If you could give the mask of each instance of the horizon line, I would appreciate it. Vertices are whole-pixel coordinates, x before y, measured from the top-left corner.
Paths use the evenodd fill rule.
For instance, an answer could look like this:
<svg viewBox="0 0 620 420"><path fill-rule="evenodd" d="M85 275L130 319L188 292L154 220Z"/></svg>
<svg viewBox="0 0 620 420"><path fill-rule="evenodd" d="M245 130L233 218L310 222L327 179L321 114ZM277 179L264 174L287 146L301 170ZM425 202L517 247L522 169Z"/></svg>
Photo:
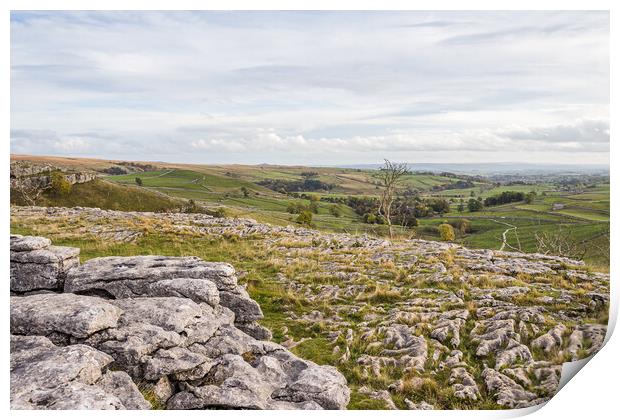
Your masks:
<svg viewBox="0 0 620 420"><path fill-rule="evenodd" d="M294 167L298 166L307 167L344 167L378 165L382 165L384 162L362 162L346 164L345 163L335 164L315 164L311 163L305 164L284 164L263 162L259 163L229 163L223 162L211 163L177 162L157 160L146 160L123 158L110 158L79 156L55 155L44 154L46 155L10 153L10 159L31 157L42 158L59 158L72 160L83 159L105 161L109 162L118 161L151 162L149 163L170 164L203 165L209 166L228 165L251 166L262 166L266 165L273 166L287 166ZM391 160L395 162L411 165L513 165L536 166L566 166L589 167L603 167L610 168L610 163L562 163L540 162L535 163L518 161L484 162L453 162L449 161L435 162L422 162L400 161Z"/></svg>

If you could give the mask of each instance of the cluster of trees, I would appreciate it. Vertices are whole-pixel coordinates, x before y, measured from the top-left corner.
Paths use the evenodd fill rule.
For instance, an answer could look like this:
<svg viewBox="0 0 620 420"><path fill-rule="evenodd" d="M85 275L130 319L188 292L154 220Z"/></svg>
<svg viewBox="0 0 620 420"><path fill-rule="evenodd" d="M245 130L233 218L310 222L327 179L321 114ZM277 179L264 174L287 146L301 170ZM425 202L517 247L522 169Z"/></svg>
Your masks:
<svg viewBox="0 0 620 420"><path fill-rule="evenodd" d="M343 198L345 204L352 208L357 215L363 216L366 214L376 213L379 203L379 199L372 197L360 197L352 196Z"/></svg>
<svg viewBox="0 0 620 420"><path fill-rule="evenodd" d="M128 170L125 168L117 166L111 166L113 167L103 169L102 172L111 175L123 175L128 173Z"/></svg>
<svg viewBox="0 0 620 420"><path fill-rule="evenodd" d="M457 219L455 220L451 220L447 223L453 227L453 228L458 230L461 234L471 233L472 230L470 221L466 219Z"/></svg>
<svg viewBox="0 0 620 420"><path fill-rule="evenodd" d="M466 189L475 187L475 185L472 181L466 180L459 180L457 181L452 183L434 186L432 189L436 191L439 191L455 189Z"/></svg>
<svg viewBox="0 0 620 420"><path fill-rule="evenodd" d="M117 162L115 162L116 165L134 168L137 168L143 171L152 171L158 169L156 166L150 164L146 164L137 162L121 161Z"/></svg>
<svg viewBox="0 0 620 420"><path fill-rule="evenodd" d="M468 200L467 207L470 212L474 212L482 210L484 206L481 196L476 199L472 198ZM461 208L459 204L459 206L459 212Z"/></svg>
<svg viewBox="0 0 620 420"><path fill-rule="evenodd" d="M390 215L390 223L408 227L414 227L418 225L418 218L447 213L450 211L450 204L446 199L437 198L423 199L412 193L395 196L391 204ZM380 199L373 197L349 196L343 196L337 197L328 196L320 198L323 201L345 205L352 208L356 214L360 215L365 223L376 224L388 224L387 218L380 210Z"/></svg>
<svg viewBox="0 0 620 420"><path fill-rule="evenodd" d="M470 212L481 211L486 205L486 207L523 201L528 204L532 202L538 194L534 191L527 193L512 191L503 191L505 192L488 197L484 201L481 197L475 198L471 198L465 203L463 199L460 200L457 209L461 213L465 211L465 207Z"/></svg>
<svg viewBox="0 0 620 420"><path fill-rule="evenodd" d="M290 202L287 207L287 212L293 214L298 214L296 221L301 224L307 226L312 226L312 220L313 214L319 214L319 204L320 198L316 195L310 194L312 195L301 194L308 200L307 204L303 202ZM334 204L329 207L329 213L335 217L341 217L343 213L343 207L339 204Z"/></svg>
<svg viewBox="0 0 620 420"><path fill-rule="evenodd" d="M315 195L307 195L308 203L298 202L290 202L287 207L287 212L293 214L300 214L307 211L311 213L318 214L319 208L319 202L320 198Z"/></svg>
<svg viewBox="0 0 620 420"><path fill-rule="evenodd" d="M490 197L487 197L484 201L484 206L492 206L516 202L524 201L529 204L534 200L537 194L534 190L528 193L512 191L505 191L501 193Z"/></svg>
<svg viewBox="0 0 620 420"><path fill-rule="evenodd" d="M427 199L423 201L429 209L436 213L442 214L450 212L450 205L448 201L444 199L440 198L433 198L431 199Z"/></svg>
<svg viewBox="0 0 620 420"><path fill-rule="evenodd" d="M335 184L331 184L309 177L305 177L304 179L300 180L267 179L257 182L260 185L275 191L285 194L293 192L310 191L328 191L334 188Z"/></svg>
<svg viewBox="0 0 620 420"><path fill-rule="evenodd" d="M150 171L155 170L158 168L150 164L145 164L134 162L128 162L124 161L120 162L115 162L115 166L108 167L100 171L110 175L121 175L128 174L133 172Z"/></svg>
<svg viewBox="0 0 620 420"><path fill-rule="evenodd" d="M484 201L484 206L492 206L516 202L524 201L526 195L522 192L510 191L504 191L502 193L488 197Z"/></svg>

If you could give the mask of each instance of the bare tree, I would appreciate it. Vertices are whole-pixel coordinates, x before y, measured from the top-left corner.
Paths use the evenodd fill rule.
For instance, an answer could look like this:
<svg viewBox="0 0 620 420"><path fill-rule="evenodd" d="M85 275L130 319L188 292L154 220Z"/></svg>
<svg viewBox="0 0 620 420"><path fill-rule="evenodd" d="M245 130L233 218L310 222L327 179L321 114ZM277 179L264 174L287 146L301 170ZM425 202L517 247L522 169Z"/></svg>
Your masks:
<svg viewBox="0 0 620 420"><path fill-rule="evenodd" d="M37 202L43 193L47 190L51 188L51 185L44 186L44 185L36 180L21 179L13 183L12 188L20 194L24 201L28 206L35 206Z"/></svg>
<svg viewBox="0 0 620 420"><path fill-rule="evenodd" d="M384 217L388 225L390 238L391 240L393 236L391 218L391 210L396 194L396 187L401 178L408 173L407 165L403 163L394 163L386 159L385 158L385 163L379 172L379 178L380 184L383 188L379 205L378 214Z"/></svg>
<svg viewBox="0 0 620 420"><path fill-rule="evenodd" d="M544 231L540 233L535 233L535 237L537 242L537 252L548 255L554 255L581 260L587 252L587 247L571 238L572 234L571 231L560 226L552 231Z"/></svg>

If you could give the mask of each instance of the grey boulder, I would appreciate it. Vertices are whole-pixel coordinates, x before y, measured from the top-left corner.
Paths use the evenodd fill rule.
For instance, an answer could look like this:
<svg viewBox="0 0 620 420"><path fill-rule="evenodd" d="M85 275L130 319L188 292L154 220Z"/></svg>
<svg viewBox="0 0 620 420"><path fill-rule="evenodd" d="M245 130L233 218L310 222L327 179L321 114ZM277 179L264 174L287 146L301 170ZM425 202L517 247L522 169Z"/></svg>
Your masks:
<svg viewBox="0 0 620 420"><path fill-rule="evenodd" d="M56 335L83 338L87 337L98 331L116 326L119 318L122 313L121 309L98 297L82 296L71 294L38 294L27 296L12 296L10 303L10 328L12 334L27 335Z"/></svg>
<svg viewBox="0 0 620 420"><path fill-rule="evenodd" d="M207 262L195 257L136 256L137 257L113 257L95 258L72 270L67 277L64 287L65 292L89 294L104 294L115 298L148 297L181 297L188 298L198 303L206 303L212 306L221 305L231 309L235 314L235 324L241 326L247 325L246 331L259 339L270 337L270 333L263 328L256 325L255 321L264 318L260 307L237 282L234 268L228 263Z"/></svg>
<svg viewBox="0 0 620 420"><path fill-rule="evenodd" d="M20 293L47 290L58 291L62 289L67 273L70 269L79 266L79 248L52 246L49 239L41 237L11 235L10 265L10 287L12 292Z"/></svg>
<svg viewBox="0 0 620 420"><path fill-rule="evenodd" d="M58 347L45 337L29 336L11 336L11 349L10 380L11 390L10 397L12 409L149 409L150 405L142 396L127 374L123 372L103 372L104 368L113 361L112 357L85 345L73 345L65 347Z"/></svg>

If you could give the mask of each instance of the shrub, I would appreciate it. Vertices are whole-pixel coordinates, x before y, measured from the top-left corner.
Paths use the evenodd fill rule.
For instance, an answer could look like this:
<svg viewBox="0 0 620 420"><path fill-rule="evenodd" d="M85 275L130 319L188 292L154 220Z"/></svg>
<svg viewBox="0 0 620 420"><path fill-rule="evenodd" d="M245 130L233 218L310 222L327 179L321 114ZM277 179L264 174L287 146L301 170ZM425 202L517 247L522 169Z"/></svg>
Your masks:
<svg viewBox="0 0 620 420"><path fill-rule="evenodd" d="M453 227L448 224L444 223L440 225L439 224L438 228L441 240L446 241L453 241L455 238L455 233Z"/></svg>
<svg viewBox="0 0 620 420"><path fill-rule="evenodd" d="M221 218L227 217L226 216L226 212L225 208L222 207L218 207L214 209L204 209L204 213L214 217Z"/></svg>
<svg viewBox="0 0 620 420"><path fill-rule="evenodd" d="M184 207L184 212L187 213L199 213L201 209L200 208L193 199L190 199L186 207Z"/></svg>
<svg viewBox="0 0 620 420"><path fill-rule="evenodd" d="M451 221L450 220L449 224L459 231L461 234L470 233L471 231L471 223L469 220L465 219L459 219Z"/></svg>
<svg viewBox="0 0 620 420"><path fill-rule="evenodd" d="M311 212L307 210L305 210L300 213L296 219L296 222L301 224L305 226L311 226L312 224L312 220L313 216Z"/></svg>
<svg viewBox="0 0 620 420"><path fill-rule="evenodd" d="M51 190L54 195L59 196L63 196L68 195L71 191L72 185L65 177L60 171L55 171L51 173Z"/></svg>
<svg viewBox="0 0 620 420"><path fill-rule="evenodd" d="M375 215L371 213L368 213L363 216L363 218L365 223L372 224L376 223L377 219Z"/></svg>
<svg viewBox="0 0 620 420"><path fill-rule="evenodd" d="M142 186L143 184L143 182L141 178L140 177L136 177L135 179L135 183L139 186Z"/></svg>
<svg viewBox="0 0 620 420"><path fill-rule="evenodd" d="M470 212L474 212L482 210L483 206L483 205L482 201L471 198L468 202L468 206L467 204L468 209Z"/></svg>

